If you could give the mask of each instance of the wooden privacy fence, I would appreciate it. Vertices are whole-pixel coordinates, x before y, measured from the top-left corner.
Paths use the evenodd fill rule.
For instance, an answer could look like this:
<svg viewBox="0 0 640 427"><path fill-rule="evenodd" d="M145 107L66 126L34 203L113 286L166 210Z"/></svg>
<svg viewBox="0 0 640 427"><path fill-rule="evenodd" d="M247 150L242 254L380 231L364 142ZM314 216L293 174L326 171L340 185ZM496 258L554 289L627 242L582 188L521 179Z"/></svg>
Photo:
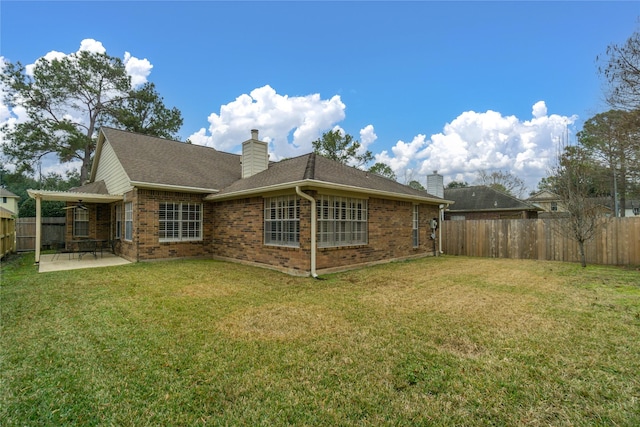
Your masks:
<svg viewBox="0 0 640 427"><path fill-rule="evenodd" d="M443 221L442 228L443 250L445 254L484 257L548 260L575 262L580 262L578 244L562 233L564 219L526 219L510 220L497 220ZM628 217L626 218L603 218L600 222L594 239L585 244L587 263L594 264L623 265L640 265L640 217Z"/></svg>
<svg viewBox="0 0 640 427"><path fill-rule="evenodd" d="M27 217L25 218L18 218L16 225L16 231L17 251L31 251L35 250L36 225L36 217ZM66 219L63 217L42 217L41 242L44 247L54 242L65 243L65 225Z"/></svg>
<svg viewBox="0 0 640 427"><path fill-rule="evenodd" d="M9 253L16 252L16 220L10 213L0 210L0 258L2 258Z"/></svg>

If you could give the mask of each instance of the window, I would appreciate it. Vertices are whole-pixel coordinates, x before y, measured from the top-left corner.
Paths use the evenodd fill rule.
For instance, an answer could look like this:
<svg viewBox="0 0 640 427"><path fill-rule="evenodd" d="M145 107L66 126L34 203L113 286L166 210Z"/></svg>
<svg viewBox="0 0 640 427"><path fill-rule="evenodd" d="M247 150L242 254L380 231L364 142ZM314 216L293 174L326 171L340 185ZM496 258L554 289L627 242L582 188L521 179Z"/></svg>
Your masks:
<svg viewBox="0 0 640 427"><path fill-rule="evenodd" d="M640 207L633 207L633 214L636 215L640 215Z"/></svg>
<svg viewBox="0 0 640 427"><path fill-rule="evenodd" d="M122 206L123 205L119 204L115 206L115 238L119 240L122 236Z"/></svg>
<svg viewBox="0 0 640 427"><path fill-rule="evenodd" d="M551 210L552 212L556 212L558 210L558 206L557 202L551 202Z"/></svg>
<svg viewBox="0 0 640 427"><path fill-rule="evenodd" d="M6 204L7 202L7 197L2 197L2 203Z"/></svg>
<svg viewBox="0 0 640 427"><path fill-rule="evenodd" d="M295 196L282 196L265 199L264 212L264 243L267 245L273 245L299 247L300 224L299 222L300 200Z"/></svg>
<svg viewBox="0 0 640 427"><path fill-rule="evenodd" d="M328 247L354 245L367 244L367 200L354 198L333 196L320 196L317 202L318 232L318 247Z"/></svg>
<svg viewBox="0 0 640 427"><path fill-rule="evenodd" d="M159 203L159 239L161 242L174 241L194 241L202 239L202 205L189 203Z"/></svg>
<svg viewBox="0 0 640 427"><path fill-rule="evenodd" d="M124 239L128 241L132 241L133 233L133 206L132 202L128 202L124 204L125 216L125 222Z"/></svg>
<svg viewBox="0 0 640 427"><path fill-rule="evenodd" d="M73 235L80 237L89 237L89 214L87 209L76 208L73 209L74 213L73 230Z"/></svg>
<svg viewBox="0 0 640 427"><path fill-rule="evenodd" d="M413 205L413 219L412 223L413 241L413 247L415 248L419 246L419 216L418 205Z"/></svg>

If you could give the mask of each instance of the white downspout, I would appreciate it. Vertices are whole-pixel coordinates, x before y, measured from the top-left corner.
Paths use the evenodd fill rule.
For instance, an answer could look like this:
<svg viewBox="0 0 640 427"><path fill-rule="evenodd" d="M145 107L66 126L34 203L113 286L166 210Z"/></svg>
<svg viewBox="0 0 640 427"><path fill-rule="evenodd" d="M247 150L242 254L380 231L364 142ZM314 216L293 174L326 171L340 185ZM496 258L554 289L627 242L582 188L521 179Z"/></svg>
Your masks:
<svg viewBox="0 0 640 427"><path fill-rule="evenodd" d="M316 235L317 221L316 202L314 198L301 191L299 186L295 186L296 194L311 202L311 257L310 261L311 265L311 276L317 279L318 277L316 271Z"/></svg>
<svg viewBox="0 0 640 427"><path fill-rule="evenodd" d="M35 246L35 264L39 264L40 260L41 244L41 225L42 221L41 208L41 199L40 195L36 195L35 200L36 198L36 232L35 241L36 239Z"/></svg>
<svg viewBox="0 0 640 427"><path fill-rule="evenodd" d="M442 230L444 219L444 213L445 205L440 203L439 208L439 221L440 221L438 229L439 234L438 238L439 248L439 253L443 255L442 244Z"/></svg>

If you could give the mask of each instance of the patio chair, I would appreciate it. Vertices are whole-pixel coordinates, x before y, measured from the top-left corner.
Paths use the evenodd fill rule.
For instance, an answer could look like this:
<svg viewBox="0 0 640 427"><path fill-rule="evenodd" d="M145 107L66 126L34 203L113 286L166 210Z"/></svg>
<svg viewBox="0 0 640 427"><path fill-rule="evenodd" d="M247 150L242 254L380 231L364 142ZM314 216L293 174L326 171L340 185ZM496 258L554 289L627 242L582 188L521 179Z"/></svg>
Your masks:
<svg viewBox="0 0 640 427"><path fill-rule="evenodd" d="M68 249L67 249L64 242L59 242L55 241L50 243L50 247L54 252L53 256L52 257L52 261L56 259L57 258L59 258L60 254L64 254L68 253L69 255L69 259L71 259L71 254L74 252Z"/></svg>

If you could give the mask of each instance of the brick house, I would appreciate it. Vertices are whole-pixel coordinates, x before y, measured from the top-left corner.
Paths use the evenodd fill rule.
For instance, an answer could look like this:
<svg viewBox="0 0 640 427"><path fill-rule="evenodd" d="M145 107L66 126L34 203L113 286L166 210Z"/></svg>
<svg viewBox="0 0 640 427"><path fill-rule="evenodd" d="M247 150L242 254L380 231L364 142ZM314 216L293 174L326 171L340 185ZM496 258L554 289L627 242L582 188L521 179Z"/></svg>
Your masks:
<svg viewBox="0 0 640 427"><path fill-rule="evenodd" d="M533 219L538 218L538 213L544 209L531 203L526 202L499 191L487 186L469 186L471 187L454 188L444 189L444 198L455 203L444 212L444 220L474 220L497 219Z"/></svg>
<svg viewBox="0 0 640 427"><path fill-rule="evenodd" d="M312 153L276 162L268 161L268 144L258 139L258 130L251 130L251 138L242 144L242 155L230 154L207 147L183 143L104 127L100 130L90 177L87 184L68 192L28 191L38 204L40 200L65 200L73 208L67 210L67 241L80 238L101 239L112 242L115 253L133 262L177 258L210 258L228 260L266 267L297 275L313 275L396 260L433 255L437 252L435 241L441 236L431 230L431 219L440 218L445 207L451 202L378 175L347 166Z"/></svg>

